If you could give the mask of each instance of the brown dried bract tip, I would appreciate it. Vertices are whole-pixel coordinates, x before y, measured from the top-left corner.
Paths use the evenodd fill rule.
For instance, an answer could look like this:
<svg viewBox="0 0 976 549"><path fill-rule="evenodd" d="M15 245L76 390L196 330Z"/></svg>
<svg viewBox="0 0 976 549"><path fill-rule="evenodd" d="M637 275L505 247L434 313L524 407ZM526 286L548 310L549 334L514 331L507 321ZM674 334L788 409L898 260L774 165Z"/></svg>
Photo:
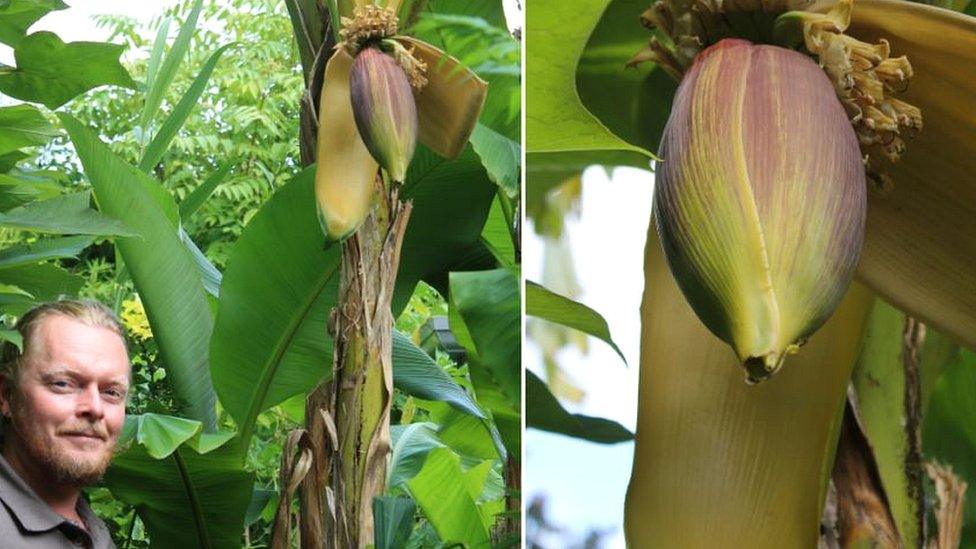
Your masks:
<svg viewBox="0 0 976 549"><path fill-rule="evenodd" d="M398 22L396 13L392 10L374 5L366 5L354 9L353 18L341 17L342 27L339 33L343 41L336 47L344 47L353 58L367 43L377 41L395 36L398 29Z"/></svg>
<svg viewBox="0 0 976 549"><path fill-rule="evenodd" d="M853 0L841 0L826 14L808 13L796 14L802 21L805 47L819 58L820 64L831 79L837 94L849 114L862 148L868 151L877 149L890 160L896 160L905 150L903 135L912 134L922 128L922 114L917 107L889 96L905 89L913 73L911 65L905 56L890 58L890 45L883 39L873 46L843 34L849 24Z"/></svg>
<svg viewBox="0 0 976 549"><path fill-rule="evenodd" d="M739 36L727 14L759 12L773 15L806 8L813 0L658 0L640 15L640 24L649 29L658 29L671 40L669 45L663 45L655 37L627 63L631 67L646 61L655 62L671 75L679 79L701 50L723 38Z"/></svg>
<svg viewBox="0 0 976 549"><path fill-rule="evenodd" d="M418 91L424 87L427 83L426 73L427 69L427 64L414 55L414 48L407 48L398 41L394 40L387 41L392 50L390 53L398 64L405 72L412 88Z"/></svg>

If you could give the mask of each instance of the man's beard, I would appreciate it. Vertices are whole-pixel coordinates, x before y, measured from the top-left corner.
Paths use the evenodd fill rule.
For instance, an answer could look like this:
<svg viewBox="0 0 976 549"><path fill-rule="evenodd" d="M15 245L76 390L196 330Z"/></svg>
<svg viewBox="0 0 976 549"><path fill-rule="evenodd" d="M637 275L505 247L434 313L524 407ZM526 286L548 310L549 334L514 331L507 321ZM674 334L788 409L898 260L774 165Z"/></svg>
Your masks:
<svg viewBox="0 0 976 549"><path fill-rule="evenodd" d="M14 408L9 426L14 432L23 457L30 460L37 470L54 484L80 488L93 484L101 479L111 461L113 445L106 442L101 450L84 453L78 452L68 453L60 451L60 445L71 444L58 436L53 440L48 440L44 433L29 425L29 420L25 422L28 412L19 406L15 399ZM73 432L95 432L107 439L104 427L99 430L89 424L76 426L68 431ZM63 430L59 430L55 435L60 435ZM85 455L82 459L78 454Z"/></svg>

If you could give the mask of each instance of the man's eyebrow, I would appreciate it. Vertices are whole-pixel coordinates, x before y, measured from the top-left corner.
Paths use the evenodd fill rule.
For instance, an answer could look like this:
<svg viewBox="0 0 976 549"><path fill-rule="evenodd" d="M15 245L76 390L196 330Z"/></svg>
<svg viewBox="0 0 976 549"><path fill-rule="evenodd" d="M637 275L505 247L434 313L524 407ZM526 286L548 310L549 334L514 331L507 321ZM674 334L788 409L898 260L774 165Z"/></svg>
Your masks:
<svg viewBox="0 0 976 549"><path fill-rule="evenodd" d="M76 369L70 367L63 366L40 372L40 376L43 378L55 377L61 375L66 375L74 377L87 377ZM129 375L121 375L108 380L108 382L120 384L128 386L129 382Z"/></svg>

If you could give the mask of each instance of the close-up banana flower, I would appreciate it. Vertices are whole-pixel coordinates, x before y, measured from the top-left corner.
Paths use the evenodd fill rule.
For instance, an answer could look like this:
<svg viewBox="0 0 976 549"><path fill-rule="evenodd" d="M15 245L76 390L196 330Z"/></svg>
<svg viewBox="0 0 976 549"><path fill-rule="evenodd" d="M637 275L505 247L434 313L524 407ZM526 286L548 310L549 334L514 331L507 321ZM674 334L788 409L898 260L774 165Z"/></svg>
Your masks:
<svg viewBox="0 0 976 549"><path fill-rule="evenodd" d="M976 94L976 20L971 2L941 2L939 7L896 0L586 0L567 7L555 0L540 0L529 8L526 89L527 188L540 194L592 164L653 170L653 205L646 234L635 443L623 522L630 547L813 547L839 533L842 546L923 546L938 539L973 543L972 497L962 518L960 489L974 479L968 430L945 419L972 425L972 406L961 404L950 413L935 405L946 378L939 373L966 364L976 343ZM595 400L571 420L594 420L590 428L559 429L548 416L536 427L599 443L607 430ZM938 501L924 475L947 463L956 471L939 478ZM859 457L861 485L843 484L852 456ZM619 224L615 255L637 239ZM650 175L613 175L646 191ZM631 307L638 299L622 292L613 307ZM583 194L605 197L595 176ZM922 430L922 416L950 427ZM942 480L957 479L953 504ZM613 398L627 401L627 386L618 386ZM882 361L891 375L867 370ZM948 359L929 349L951 348ZM893 322L878 330L886 310ZM926 360L940 364L920 373Z"/></svg>
<svg viewBox="0 0 976 549"><path fill-rule="evenodd" d="M473 130L485 101L487 84L455 59L430 44L398 33L398 0L390 0L383 6L357 0L354 4L340 1L338 8L342 21L341 40L326 65L318 116L316 196L320 222L327 237L333 240L344 239L356 230L372 206L378 188L377 174L380 167L393 182L403 183L417 140L445 158L453 158L460 154Z"/></svg>
<svg viewBox="0 0 976 549"><path fill-rule="evenodd" d="M970 103L976 92L976 19L945 9L891 0L859 0L802 7L744 2L720 11L721 3L657 2L641 20L671 36L676 47L668 48L655 40L632 61L652 60L681 80L662 143L656 174L655 213L646 248L637 444L626 509L626 535L632 547L718 547L733 541L743 547L815 547L847 388L874 293L968 348L976 345L976 115ZM727 40L736 24L758 25L770 21L768 47ZM771 377L756 387L742 382L742 365L752 382ZM776 45L805 46L807 56ZM907 546L918 542L902 532Z"/></svg>

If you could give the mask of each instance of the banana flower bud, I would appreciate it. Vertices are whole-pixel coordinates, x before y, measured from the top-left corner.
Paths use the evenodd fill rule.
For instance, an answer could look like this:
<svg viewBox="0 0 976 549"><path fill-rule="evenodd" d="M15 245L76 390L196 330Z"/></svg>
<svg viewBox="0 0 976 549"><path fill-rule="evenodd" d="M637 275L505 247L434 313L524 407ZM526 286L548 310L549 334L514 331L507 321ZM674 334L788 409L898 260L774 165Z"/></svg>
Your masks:
<svg viewBox="0 0 976 549"><path fill-rule="evenodd" d="M801 53L774 46L754 45L744 40L725 39L699 54L679 87L663 137L657 173L654 206L657 225L669 267L696 314L714 334L732 346L752 383L763 380L780 368L786 355L794 353L831 315L848 288L858 261L864 234L866 195L865 169L855 133L829 79L815 62Z"/></svg>
<svg viewBox="0 0 976 549"><path fill-rule="evenodd" d="M353 63L350 82L351 102L356 125L365 145L375 159L389 174L394 181L403 182L416 146L418 127L418 116L412 89L406 74L393 57L374 47L367 47L358 53Z"/></svg>

